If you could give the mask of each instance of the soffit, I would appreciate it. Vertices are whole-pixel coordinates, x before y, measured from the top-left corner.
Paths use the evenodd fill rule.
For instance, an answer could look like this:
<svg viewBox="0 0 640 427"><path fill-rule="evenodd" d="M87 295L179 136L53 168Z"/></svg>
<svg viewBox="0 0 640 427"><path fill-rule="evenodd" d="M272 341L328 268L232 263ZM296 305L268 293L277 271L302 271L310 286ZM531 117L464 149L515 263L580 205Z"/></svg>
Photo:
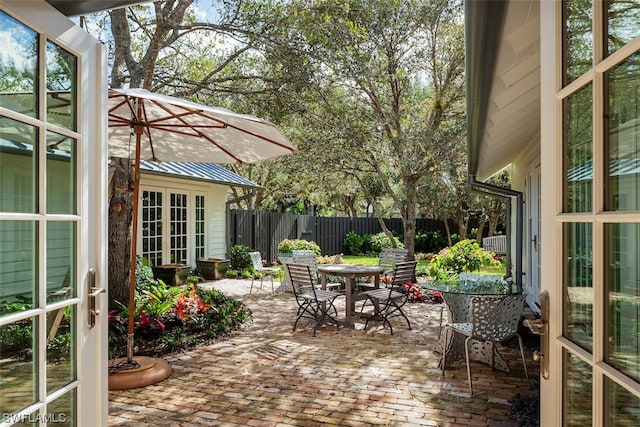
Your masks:
<svg viewBox="0 0 640 427"><path fill-rule="evenodd" d="M148 3L152 0L68 0L46 0L49 4L67 16L78 16L113 9L120 8L142 3Z"/></svg>
<svg viewBox="0 0 640 427"><path fill-rule="evenodd" d="M472 79L467 81L478 81L491 82L491 89L488 93L488 98L479 104L483 110L484 123L478 126L477 141L470 141L469 144L480 144L477 148L477 170L471 172L480 180L485 179L509 164L531 143L535 141L539 133L540 121L540 32L539 4L537 0L516 0L507 2L502 33L497 39L494 73L484 79ZM471 46L466 46L477 60L481 60L487 48L482 42L478 43L471 40ZM492 27L484 31L496 31Z"/></svg>

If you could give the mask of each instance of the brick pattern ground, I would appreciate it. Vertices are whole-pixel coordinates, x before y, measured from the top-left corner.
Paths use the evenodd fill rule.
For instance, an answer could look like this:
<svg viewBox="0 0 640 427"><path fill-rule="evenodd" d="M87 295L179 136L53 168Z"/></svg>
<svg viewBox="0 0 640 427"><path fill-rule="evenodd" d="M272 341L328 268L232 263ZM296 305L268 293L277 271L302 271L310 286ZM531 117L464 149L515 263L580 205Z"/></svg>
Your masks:
<svg viewBox="0 0 640 427"><path fill-rule="evenodd" d="M428 304L409 304L405 306L414 329L408 330L402 318L393 318L394 336L378 324L370 324L368 330L350 330L327 325L319 329L315 339L311 333L312 321L302 319L296 331L291 332L297 306L291 294L271 294L270 283L248 295L250 281L222 280L208 284L244 302L252 311L253 321L232 337L186 352L165 357L174 370L171 377L155 385L140 389L110 392L109 425L116 426L300 426L516 426L516 417L507 400L518 394L529 394L518 351L508 347L499 347L512 369L508 375L478 362L472 364L475 396L469 398L465 362L453 366L443 378L438 367L438 355L434 353L439 315ZM537 388L539 368L531 359L530 350L526 355L533 386Z"/></svg>

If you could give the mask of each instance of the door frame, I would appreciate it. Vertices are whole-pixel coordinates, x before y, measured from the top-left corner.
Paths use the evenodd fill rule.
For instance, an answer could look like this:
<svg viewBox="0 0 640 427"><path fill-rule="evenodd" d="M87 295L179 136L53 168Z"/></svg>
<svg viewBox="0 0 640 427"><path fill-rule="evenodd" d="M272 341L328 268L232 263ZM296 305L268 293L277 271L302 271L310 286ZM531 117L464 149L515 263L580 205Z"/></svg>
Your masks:
<svg viewBox="0 0 640 427"><path fill-rule="evenodd" d="M105 288L107 283L107 255L105 245L107 234L107 116L107 59L104 47L74 23L44 1L4 0L0 6L10 15L71 53L77 56L77 140L76 199L77 215L72 216L76 222L76 282L77 294L71 303L76 309L75 323L76 337L75 349L77 381L76 400L77 425L107 425L108 416L107 337L107 294L103 293L96 298L97 309L103 314L97 316L95 326L90 328L88 324L89 269L96 271L95 286ZM37 362L39 373L47 365L42 356ZM40 229L44 229L47 217L42 215ZM39 336L45 333L42 327L46 322L41 318ZM40 271L38 283L43 283L44 271ZM44 249L40 249L39 257L45 256ZM41 390L43 386L43 379L38 379ZM39 290L42 299L44 290ZM45 341L39 337L40 344Z"/></svg>

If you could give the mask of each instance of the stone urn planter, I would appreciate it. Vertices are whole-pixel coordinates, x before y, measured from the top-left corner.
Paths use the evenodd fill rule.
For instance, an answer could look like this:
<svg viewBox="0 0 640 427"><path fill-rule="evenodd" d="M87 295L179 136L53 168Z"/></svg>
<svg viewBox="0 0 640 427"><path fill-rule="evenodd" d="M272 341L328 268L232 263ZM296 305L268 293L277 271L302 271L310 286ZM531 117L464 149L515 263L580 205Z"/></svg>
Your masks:
<svg viewBox="0 0 640 427"><path fill-rule="evenodd" d="M228 269L229 265L229 260L225 260L216 258L208 258L202 259L196 261L198 271L201 273L203 278L207 280L219 280L224 278Z"/></svg>
<svg viewBox="0 0 640 427"><path fill-rule="evenodd" d="M192 267L182 264L162 264L164 265L153 266L152 269L155 280L162 280L167 286L180 286L184 285Z"/></svg>

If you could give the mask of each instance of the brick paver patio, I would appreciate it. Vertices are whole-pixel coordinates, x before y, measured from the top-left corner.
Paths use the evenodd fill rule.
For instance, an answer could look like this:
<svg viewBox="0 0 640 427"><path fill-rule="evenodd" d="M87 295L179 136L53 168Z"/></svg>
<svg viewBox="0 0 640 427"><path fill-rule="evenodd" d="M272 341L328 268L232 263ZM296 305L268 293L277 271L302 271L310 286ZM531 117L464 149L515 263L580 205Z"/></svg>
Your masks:
<svg viewBox="0 0 640 427"><path fill-rule="evenodd" d="M402 318L394 318L394 336L377 323L369 326L369 330L336 330L335 325L319 328L316 338L311 335L311 320L301 319L297 331L291 332L296 308L292 294L271 294L271 285L266 280L263 288L248 295L250 281L222 280L208 284L244 302L252 311L253 321L232 337L186 352L165 357L174 370L171 377L155 385L140 389L110 392L109 426L308 426L323 425L356 426L382 425L395 426L516 426L516 417L507 401L518 393L529 394L517 349L501 348L513 371L509 375L473 361L474 397L469 398L464 361L447 371L444 379L437 367L438 357L433 351L437 337L438 313L428 304L406 304L407 312L414 329L408 330ZM533 386L537 387L538 365L531 358L530 350L526 355Z"/></svg>

